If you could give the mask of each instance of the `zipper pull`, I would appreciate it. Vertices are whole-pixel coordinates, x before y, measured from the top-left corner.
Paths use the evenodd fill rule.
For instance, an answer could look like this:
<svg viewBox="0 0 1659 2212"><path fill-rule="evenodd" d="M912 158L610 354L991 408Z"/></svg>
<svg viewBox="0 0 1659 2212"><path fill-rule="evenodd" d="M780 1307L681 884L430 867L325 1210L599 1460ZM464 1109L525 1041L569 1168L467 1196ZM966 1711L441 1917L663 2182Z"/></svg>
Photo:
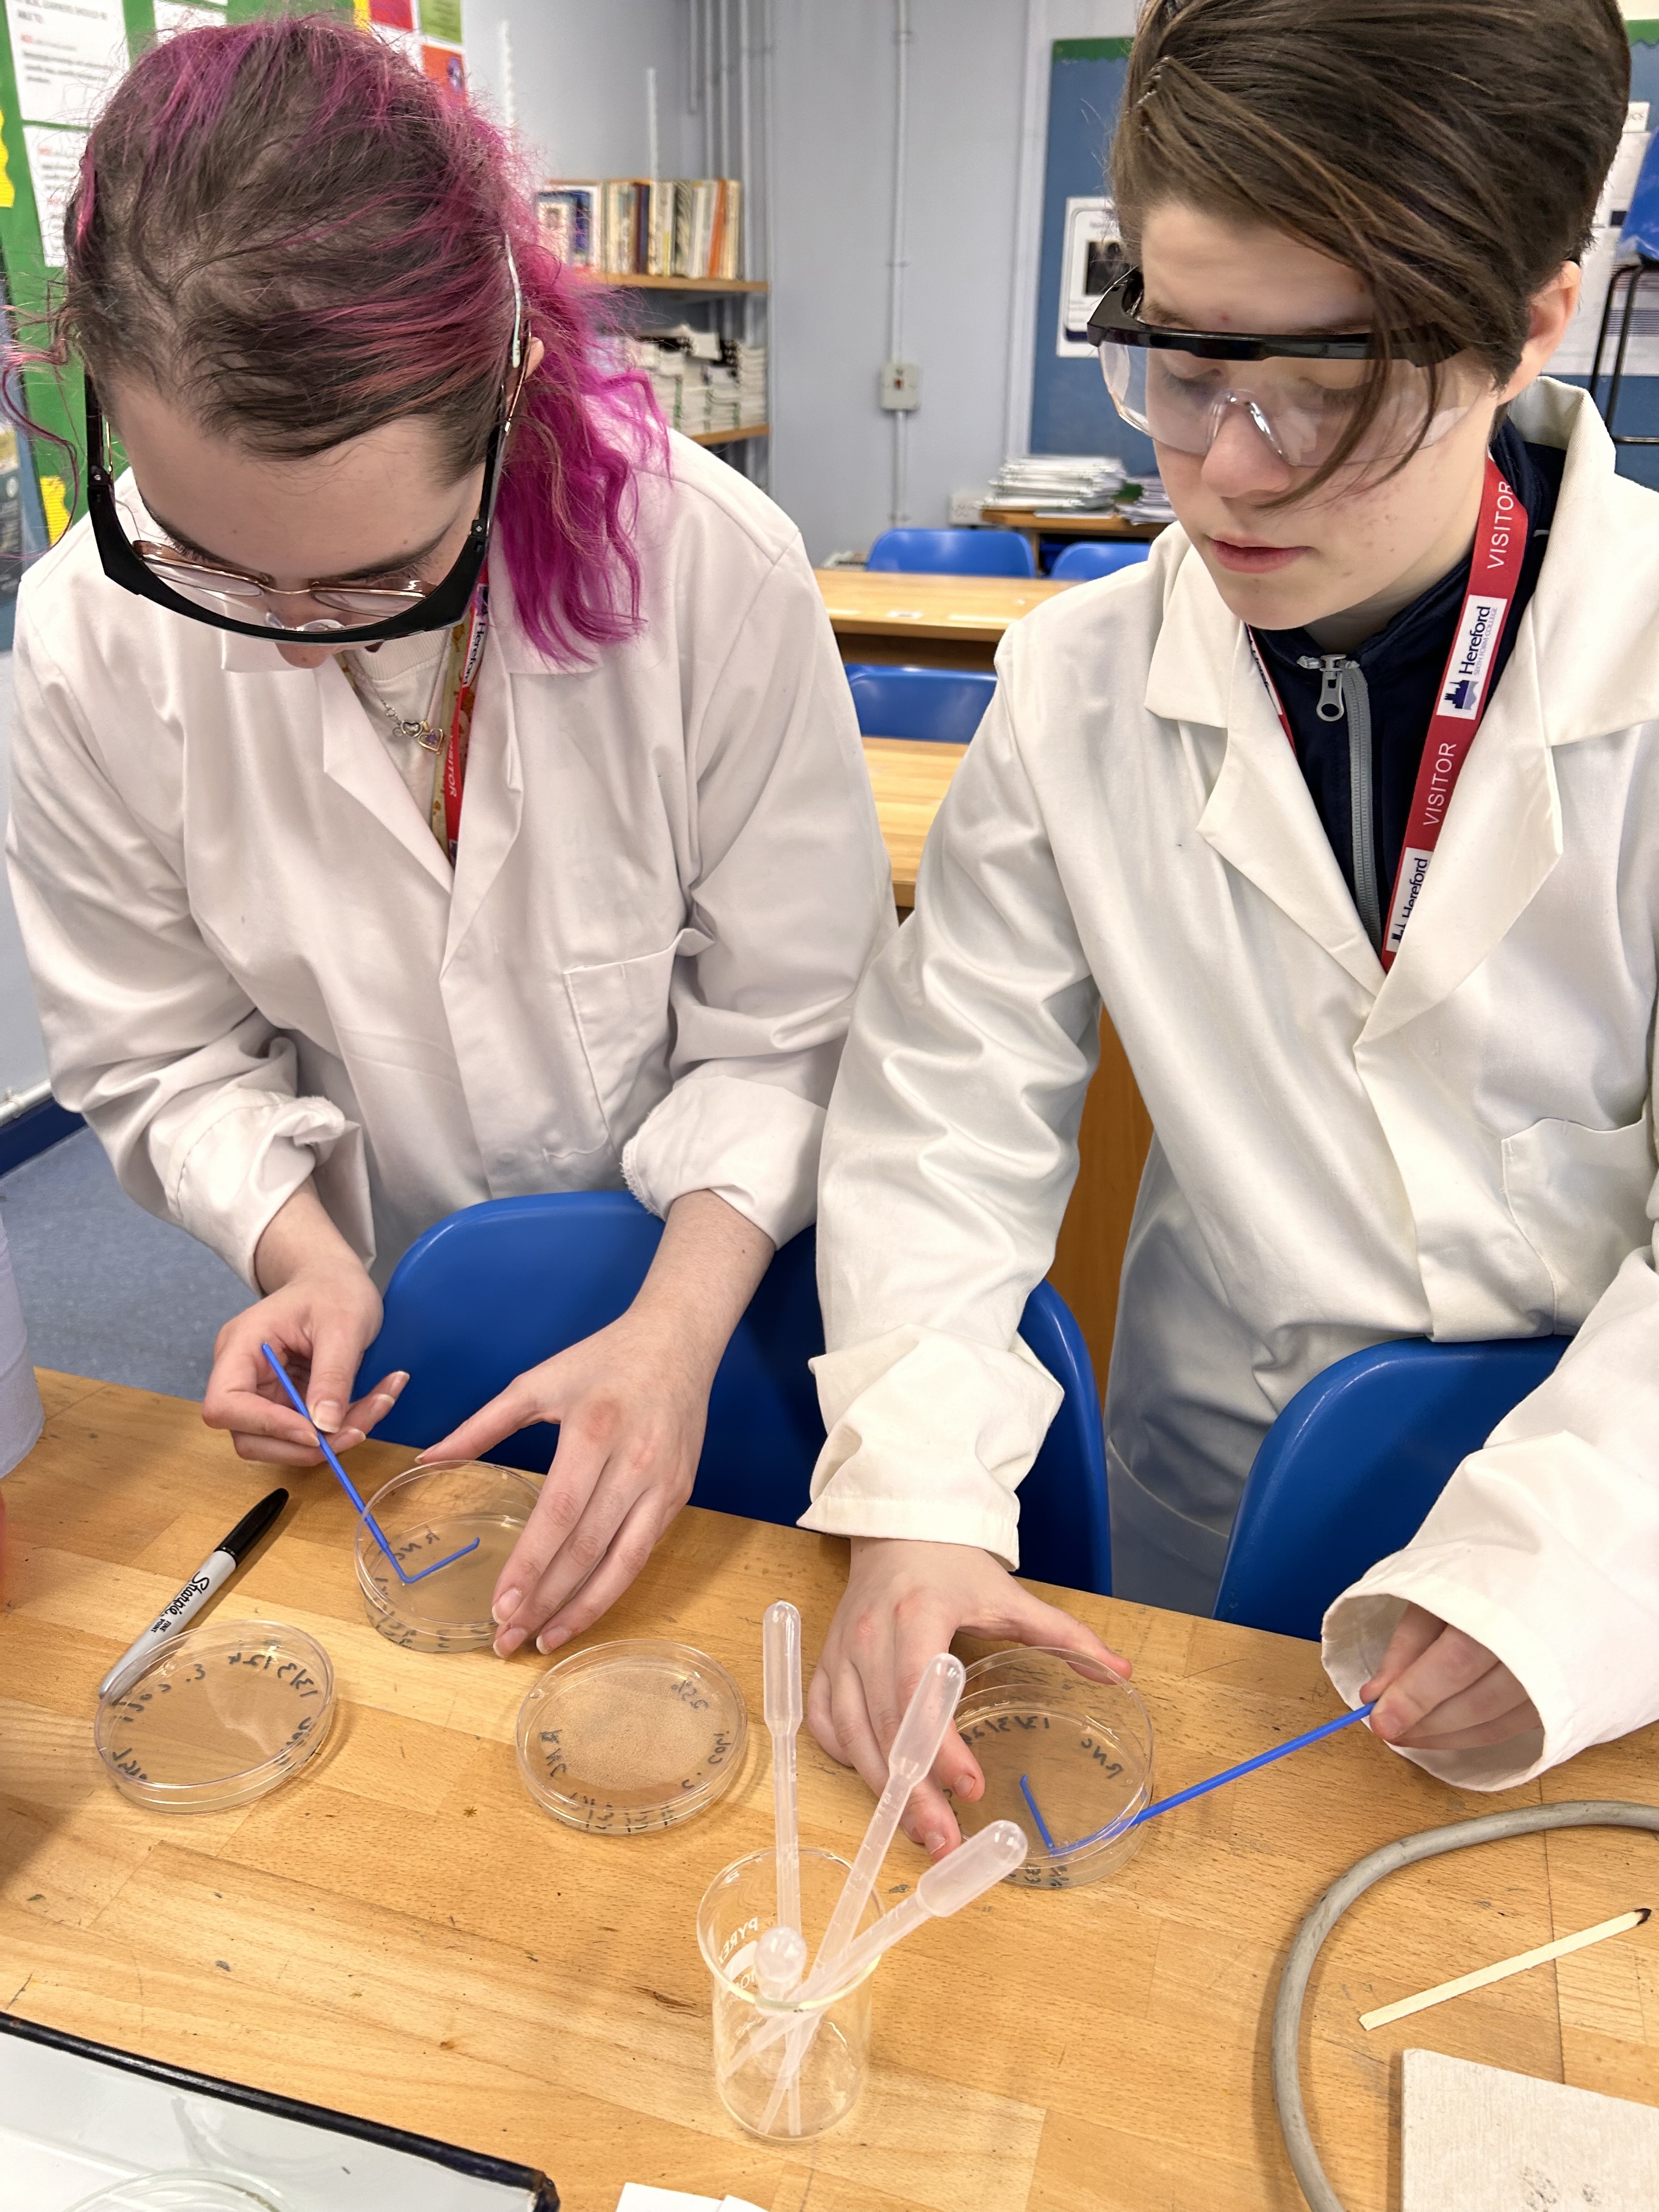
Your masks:
<svg viewBox="0 0 1659 2212"><path fill-rule="evenodd" d="M1308 671L1318 671L1322 676L1322 684L1316 711L1320 720L1332 722L1344 719L1345 707L1340 679L1343 674L1358 665L1342 654L1328 654L1318 657L1298 657L1297 666Z"/></svg>

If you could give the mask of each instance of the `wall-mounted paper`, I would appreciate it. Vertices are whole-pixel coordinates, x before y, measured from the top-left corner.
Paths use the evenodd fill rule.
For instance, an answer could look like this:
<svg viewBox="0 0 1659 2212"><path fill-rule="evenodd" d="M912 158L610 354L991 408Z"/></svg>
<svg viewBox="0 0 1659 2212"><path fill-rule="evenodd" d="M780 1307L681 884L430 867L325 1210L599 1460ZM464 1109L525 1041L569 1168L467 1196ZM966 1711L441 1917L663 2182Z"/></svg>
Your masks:
<svg viewBox="0 0 1659 2212"><path fill-rule="evenodd" d="M129 64L123 0L9 0L9 13L21 116L27 122L88 125Z"/></svg>
<svg viewBox="0 0 1659 2212"><path fill-rule="evenodd" d="M78 179L80 160L88 134L84 131L50 128L26 123L23 131L40 226L42 256L49 268L61 268L64 264L64 223L66 207Z"/></svg>

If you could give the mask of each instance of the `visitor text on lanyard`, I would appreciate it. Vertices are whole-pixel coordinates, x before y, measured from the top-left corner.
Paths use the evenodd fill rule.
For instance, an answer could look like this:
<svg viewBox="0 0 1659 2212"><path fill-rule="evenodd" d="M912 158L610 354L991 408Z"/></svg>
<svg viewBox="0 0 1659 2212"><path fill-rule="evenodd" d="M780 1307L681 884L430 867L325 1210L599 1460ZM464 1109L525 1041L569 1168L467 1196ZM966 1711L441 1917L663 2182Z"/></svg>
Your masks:
<svg viewBox="0 0 1659 2212"><path fill-rule="evenodd" d="M1511 609L1527 543L1528 523L1524 507L1489 455L1472 558L1469 583L1425 744L1380 954L1385 971L1392 966L1427 876L1451 798L1483 717L1497 658ZM1295 740L1281 702L1258 650L1255 659L1292 749Z"/></svg>

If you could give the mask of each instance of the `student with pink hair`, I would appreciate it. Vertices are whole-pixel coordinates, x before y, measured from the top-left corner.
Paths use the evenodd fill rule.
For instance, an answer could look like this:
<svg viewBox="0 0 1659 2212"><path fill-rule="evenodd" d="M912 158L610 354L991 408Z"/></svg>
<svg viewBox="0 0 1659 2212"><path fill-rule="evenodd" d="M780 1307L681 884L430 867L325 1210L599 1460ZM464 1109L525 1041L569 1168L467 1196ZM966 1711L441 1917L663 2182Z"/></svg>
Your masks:
<svg viewBox="0 0 1659 2212"><path fill-rule="evenodd" d="M486 121L351 27L306 18L183 33L137 62L94 128L66 220L66 276L52 358L85 364L90 513L33 570L20 597L12 878L60 1101L88 1116L131 1195L216 1249L262 1296L221 1333L204 1413L252 1461L313 1464L316 1448L262 1367L262 1340L294 1365L318 1424L346 1449L383 1419L405 1378L391 1375L353 1402L352 1377L380 1322L380 1285L415 1236L456 1207L511 1194L626 1185L667 1222L650 1278L622 1320L530 1372L435 1448L468 1456L538 1419L562 1424L552 1474L496 1590L497 1650L555 1647L591 1624L629 1583L692 1485L714 1369L775 1248L812 1218L819 1136L854 987L891 924L888 878L847 688L799 534L757 489L659 424L641 381L603 367L573 280L545 249L505 144ZM106 424L131 465L112 474Z"/></svg>

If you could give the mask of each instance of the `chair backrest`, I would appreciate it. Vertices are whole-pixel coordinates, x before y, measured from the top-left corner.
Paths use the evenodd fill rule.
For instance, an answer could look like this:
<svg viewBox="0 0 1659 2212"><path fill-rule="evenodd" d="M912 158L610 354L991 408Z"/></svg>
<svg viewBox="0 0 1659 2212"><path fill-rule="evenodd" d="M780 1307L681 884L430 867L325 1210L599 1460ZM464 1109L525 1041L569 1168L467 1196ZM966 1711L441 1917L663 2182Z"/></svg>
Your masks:
<svg viewBox="0 0 1659 2212"><path fill-rule="evenodd" d="M1151 547L1147 541L1115 542L1081 540L1066 546L1053 562L1048 571L1051 580L1077 582L1094 580L1146 561Z"/></svg>
<svg viewBox="0 0 1659 2212"><path fill-rule="evenodd" d="M1378 1561L1411 1540L1461 1460L1480 1447L1498 1421L1552 1373L1568 1340L1552 1338L1451 1344L1409 1340L1379 1344L1337 1361L1303 1388L1279 1414L1257 1451L1235 1522L1215 1607L1216 1617L1287 1635L1316 1639L1328 1604Z"/></svg>
<svg viewBox="0 0 1659 2212"><path fill-rule="evenodd" d="M854 696L861 735L967 744L971 739L995 690L995 677L988 672L917 667L849 664L845 671Z"/></svg>
<svg viewBox="0 0 1659 2212"><path fill-rule="evenodd" d="M990 528L896 528L884 532L872 544L866 565L869 570L1033 577L1036 569L1029 540L1017 532Z"/></svg>
<svg viewBox="0 0 1659 2212"><path fill-rule="evenodd" d="M364 1357L359 1382L403 1367L411 1378L376 1439L421 1448L443 1436L526 1369L618 1317L636 1294L655 1251L662 1224L625 1192L546 1194L486 1202L451 1215L418 1238L399 1262L386 1289L382 1332ZM693 1502L718 1510L789 1525L807 1509L811 1474L824 1437L808 1361L824 1348L816 1286L814 1234L809 1229L780 1250L733 1336L716 1378ZM1020 1492L1022 1571L1037 1578L1110 1593L1104 1455L1099 1402L1080 1330L1060 1296L1044 1283L1028 1303L1021 1329L1027 1345L1066 1389L1066 1400ZM501 1463L544 1471L556 1445L556 1428L539 1424L516 1433L488 1455Z"/></svg>

